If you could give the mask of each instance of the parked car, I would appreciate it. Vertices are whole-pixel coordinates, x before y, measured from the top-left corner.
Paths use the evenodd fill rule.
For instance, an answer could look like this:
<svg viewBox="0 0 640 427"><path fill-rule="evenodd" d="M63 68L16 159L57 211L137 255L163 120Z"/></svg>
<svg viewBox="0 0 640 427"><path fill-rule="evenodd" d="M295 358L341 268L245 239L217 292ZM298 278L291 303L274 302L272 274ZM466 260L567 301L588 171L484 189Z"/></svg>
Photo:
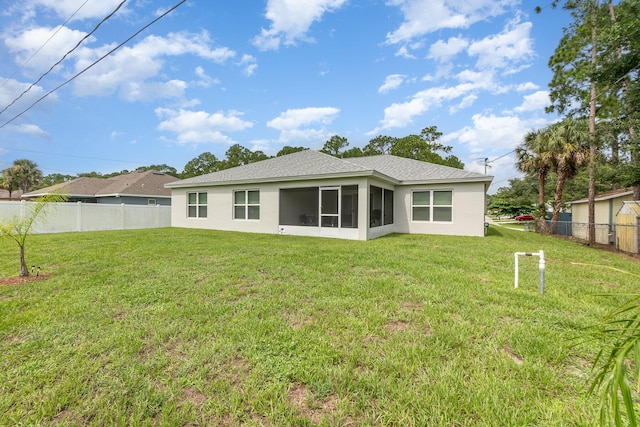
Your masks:
<svg viewBox="0 0 640 427"><path fill-rule="evenodd" d="M532 215L526 214L522 214L518 216L516 216L515 220L518 221L531 221L535 219Z"/></svg>

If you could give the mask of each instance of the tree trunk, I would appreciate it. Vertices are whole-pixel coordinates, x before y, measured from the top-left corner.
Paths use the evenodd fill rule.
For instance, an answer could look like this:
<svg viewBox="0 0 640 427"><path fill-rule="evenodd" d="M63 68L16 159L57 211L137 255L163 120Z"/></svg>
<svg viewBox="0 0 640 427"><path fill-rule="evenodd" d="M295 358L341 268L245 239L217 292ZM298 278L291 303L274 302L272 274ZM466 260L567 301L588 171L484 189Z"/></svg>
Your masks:
<svg viewBox="0 0 640 427"><path fill-rule="evenodd" d="M596 156L597 152L596 145L597 141L596 130L596 108L597 110L596 99L597 95L596 84L593 76L591 76L590 91L589 116L589 137L590 141L589 158L589 177L588 200L588 238L589 244L595 244L595 178ZM594 71L597 63L597 6L592 12L592 32L591 34L592 40L591 61Z"/></svg>
<svg viewBox="0 0 640 427"><path fill-rule="evenodd" d="M539 173L539 184L538 217L538 230L542 233L547 233L546 215L545 196L544 189L546 178L546 173L542 172L543 173Z"/></svg>
<svg viewBox="0 0 640 427"><path fill-rule="evenodd" d="M551 221L551 234L555 234L557 230L557 224L559 217L562 200L563 189L566 179L566 173L562 170L558 170L558 179L555 192L554 198L553 215Z"/></svg>
<svg viewBox="0 0 640 427"><path fill-rule="evenodd" d="M20 245L20 276L23 277L27 277L29 276L29 272L26 261L25 256L25 250L23 245Z"/></svg>

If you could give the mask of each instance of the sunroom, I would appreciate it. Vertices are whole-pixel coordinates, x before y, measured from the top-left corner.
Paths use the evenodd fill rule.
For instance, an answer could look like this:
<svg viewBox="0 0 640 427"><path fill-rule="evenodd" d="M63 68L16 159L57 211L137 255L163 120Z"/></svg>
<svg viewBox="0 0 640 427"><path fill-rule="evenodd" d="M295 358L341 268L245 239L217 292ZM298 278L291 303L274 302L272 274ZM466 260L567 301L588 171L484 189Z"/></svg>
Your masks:
<svg viewBox="0 0 640 427"><path fill-rule="evenodd" d="M335 185L331 186L318 186L283 188L279 189L279 225L280 233L284 234L337 237L348 239L360 239L363 232L366 236L367 227L371 228L386 227L386 232L379 230L384 234L391 231L394 221L394 199L393 190L372 185L362 185L364 197L360 197L360 187L356 185ZM364 205L364 210L361 204L361 199Z"/></svg>

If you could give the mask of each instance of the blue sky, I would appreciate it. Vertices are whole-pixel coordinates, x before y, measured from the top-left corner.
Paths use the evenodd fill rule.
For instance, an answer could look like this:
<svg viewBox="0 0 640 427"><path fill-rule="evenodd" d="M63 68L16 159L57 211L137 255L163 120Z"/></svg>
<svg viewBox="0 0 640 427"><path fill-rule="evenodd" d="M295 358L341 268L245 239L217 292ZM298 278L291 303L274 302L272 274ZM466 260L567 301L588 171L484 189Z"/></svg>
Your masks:
<svg viewBox="0 0 640 427"><path fill-rule="evenodd" d="M556 119L543 111L549 102L547 86L551 76L547 63L569 21L565 11L547 9L535 15L536 2L509 0L286 0L242 1L188 0L119 49L9 123L11 119L138 31L179 1L129 0L57 67L0 116L0 168L9 167L16 158L34 160L45 174L109 173L151 164L169 164L180 172L188 161L207 151L222 159L229 146L235 143L273 155L286 145L320 149L333 134L348 138L349 147L362 147L377 135L403 136L420 133L422 128L435 125L444 135L442 139L465 164L468 171L485 172L481 159L492 160L488 173L495 176L491 193L517 175L511 153L529 130L542 127ZM0 110L6 107L120 4L122 0L25 0L3 3L0 19Z"/></svg>

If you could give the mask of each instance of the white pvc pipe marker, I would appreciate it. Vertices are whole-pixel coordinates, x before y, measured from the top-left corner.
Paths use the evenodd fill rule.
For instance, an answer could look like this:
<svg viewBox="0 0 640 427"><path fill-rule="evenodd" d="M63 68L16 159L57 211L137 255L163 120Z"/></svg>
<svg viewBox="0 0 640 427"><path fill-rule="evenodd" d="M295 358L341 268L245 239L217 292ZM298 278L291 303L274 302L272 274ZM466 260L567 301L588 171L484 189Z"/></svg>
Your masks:
<svg viewBox="0 0 640 427"><path fill-rule="evenodd" d="M544 294L544 284L545 262L543 249L538 252L515 252L515 288L518 288L519 276L519 256L539 256L539 290L540 294Z"/></svg>

